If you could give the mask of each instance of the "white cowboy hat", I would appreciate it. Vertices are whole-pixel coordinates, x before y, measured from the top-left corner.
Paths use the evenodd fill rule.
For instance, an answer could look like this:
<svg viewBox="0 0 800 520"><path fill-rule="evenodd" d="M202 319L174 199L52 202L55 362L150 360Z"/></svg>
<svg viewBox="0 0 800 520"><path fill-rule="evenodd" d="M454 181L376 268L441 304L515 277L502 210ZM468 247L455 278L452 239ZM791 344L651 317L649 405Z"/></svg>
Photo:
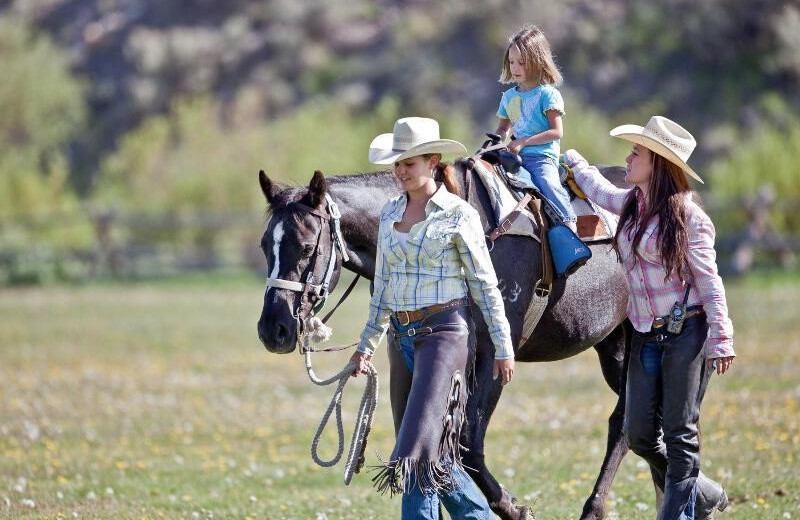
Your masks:
<svg viewBox="0 0 800 520"><path fill-rule="evenodd" d="M457 154L466 152L465 146L457 141L446 139L440 139L438 122L434 119L417 117L408 117L397 120L394 126L394 132L382 134L373 139L369 149L369 162L376 164L392 164L403 159L425 154Z"/></svg>
<svg viewBox="0 0 800 520"><path fill-rule="evenodd" d="M668 118L661 116L652 116L645 127L629 124L616 127L610 131L610 135L639 144L660 155L671 162L679 166L688 174L699 182L705 183L700 177L687 163L688 159L697 144L694 137L685 129Z"/></svg>

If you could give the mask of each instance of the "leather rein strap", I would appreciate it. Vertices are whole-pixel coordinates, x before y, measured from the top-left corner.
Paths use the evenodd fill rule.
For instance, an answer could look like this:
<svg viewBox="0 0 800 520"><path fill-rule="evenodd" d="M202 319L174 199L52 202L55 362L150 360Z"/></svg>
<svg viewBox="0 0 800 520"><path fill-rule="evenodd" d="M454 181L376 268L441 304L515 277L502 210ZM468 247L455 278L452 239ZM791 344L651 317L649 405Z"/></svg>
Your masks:
<svg viewBox="0 0 800 520"><path fill-rule="evenodd" d="M493 246L494 241L507 232L511 226L521 214L523 208L526 207L533 197L532 196L531 192L527 192L523 198L519 200L507 217L493 230L487 235L487 238Z"/></svg>

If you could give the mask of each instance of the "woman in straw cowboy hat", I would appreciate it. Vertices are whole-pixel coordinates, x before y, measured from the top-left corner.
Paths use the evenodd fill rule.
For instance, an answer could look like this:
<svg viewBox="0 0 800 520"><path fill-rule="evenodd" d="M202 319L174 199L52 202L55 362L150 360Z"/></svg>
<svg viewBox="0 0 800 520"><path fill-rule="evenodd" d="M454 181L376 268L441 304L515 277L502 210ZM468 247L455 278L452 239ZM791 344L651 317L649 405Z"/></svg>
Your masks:
<svg viewBox="0 0 800 520"><path fill-rule="evenodd" d="M613 245L625 269L629 291L627 314L635 329L628 371L625 430L630 448L647 461L658 485L664 493L659 520L686 520L712 518L716 510L723 510L728 502L724 488L700 473L698 425L700 405L711 373L726 374L734 359L732 324L728 316L723 284L717 270L714 247L715 230L710 218L693 199L687 175L702 183L702 178L686 163L696 144L691 134L679 125L664 117L654 115L645 126L625 125L614 128L609 134L634 143L627 159L626 180L634 187L630 189L617 188L605 179L575 150L564 153L564 161L572 170L576 181L588 197L620 217Z"/></svg>
<svg viewBox="0 0 800 520"><path fill-rule="evenodd" d="M379 490L402 494L402 519L438 519L440 500L454 519L476 519L493 518L488 502L462 466L459 451L459 438L474 359L475 340L469 305L468 292L482 313L496 349L494 374L504 385L512 379L514 366L510 329L477 211L458 196L452 166L441 162L441 155L467 152L460 142L440 138L438 124L434 119L411 117L397 120L393 133L378 135L369 147L370 162L391 165L404 193L385 204L380 217L373 293L368 320L353 358L359 365L353 375L367 372L364 363L370 359L388 327L392 407L397 438L394 450L374 480Z"/></svg>

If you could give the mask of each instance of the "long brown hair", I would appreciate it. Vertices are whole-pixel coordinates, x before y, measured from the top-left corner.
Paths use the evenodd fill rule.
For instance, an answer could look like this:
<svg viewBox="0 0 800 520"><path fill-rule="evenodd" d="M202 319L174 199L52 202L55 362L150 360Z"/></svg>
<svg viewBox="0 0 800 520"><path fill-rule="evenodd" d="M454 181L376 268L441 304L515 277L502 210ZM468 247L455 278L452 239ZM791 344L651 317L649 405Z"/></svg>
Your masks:
<svg viewBox="0 0 800 520"><path fill-rule="evenodd" d="M540 84L544 83L557 86L561 83L563 78L553 57L549 43L543 32L536 26L530 25L524 27L509 38L508 44L504 54L502 67L499 81L505 84L514 82L510 69L509 53L512 46L518 49L524 61L526 74L530 79L535 79L535 83Z"/></svg>
<svg viewBox="0 0 800 520"><path fill-rule="evenodd" d="M427 160L434 155L439 155L440 159L436 167L436 171L434 175L434 180L438 182L442 182L450 193L460 196L460 188L456 181L455 170L452 165L441 160L441 154L424 154L423 157Z"/></svg>
<svg viewBox="0 0 800 520"><path fill-rule="evenodd" d="M638 248L648 222L654 217L658 217L658 249L665 271L665 282L674 270L680 280L684 280L688 269L688 237L685 204L686 195L690 190L687 176L680 167L654 152L650 151L653 167L652 175L648 187L647 202L643 214L639 216L639 208L635 189L630 192L621 212L616 234L612 243L621 262L621 257L618 246L619 236L623 233L635 233L631 242L632 253L639 257Z"/></svg>

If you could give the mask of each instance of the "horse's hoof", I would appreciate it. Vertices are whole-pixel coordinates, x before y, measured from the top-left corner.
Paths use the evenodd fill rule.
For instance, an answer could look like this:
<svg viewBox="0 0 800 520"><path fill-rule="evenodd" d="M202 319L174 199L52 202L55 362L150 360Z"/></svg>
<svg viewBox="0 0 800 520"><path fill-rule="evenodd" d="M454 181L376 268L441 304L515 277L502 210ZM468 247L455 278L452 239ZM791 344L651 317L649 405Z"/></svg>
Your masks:
<svg viewBox="0 0 800 520"><path fill-rule="evenodd" d="M585 504L579 520L603 520L605 513L604 500L597 496L594 495L588 499Z"/></svg>
<svg viewBox="0 0 800 520"><path fill-rule="evenodd" d="M515 506L518 512L518 520L535 520L535 516L533 512L530 507L523 505L521 506Z"/></svg>
<svg viewBox="0 0 800 520"><path fill-rule="evenodd" d="M504 492L504 493L500 501L491 503L490 506L493 512L504 520L535 520L535 516L531 508L525 505L517 505L514 497Z"/></svg>

